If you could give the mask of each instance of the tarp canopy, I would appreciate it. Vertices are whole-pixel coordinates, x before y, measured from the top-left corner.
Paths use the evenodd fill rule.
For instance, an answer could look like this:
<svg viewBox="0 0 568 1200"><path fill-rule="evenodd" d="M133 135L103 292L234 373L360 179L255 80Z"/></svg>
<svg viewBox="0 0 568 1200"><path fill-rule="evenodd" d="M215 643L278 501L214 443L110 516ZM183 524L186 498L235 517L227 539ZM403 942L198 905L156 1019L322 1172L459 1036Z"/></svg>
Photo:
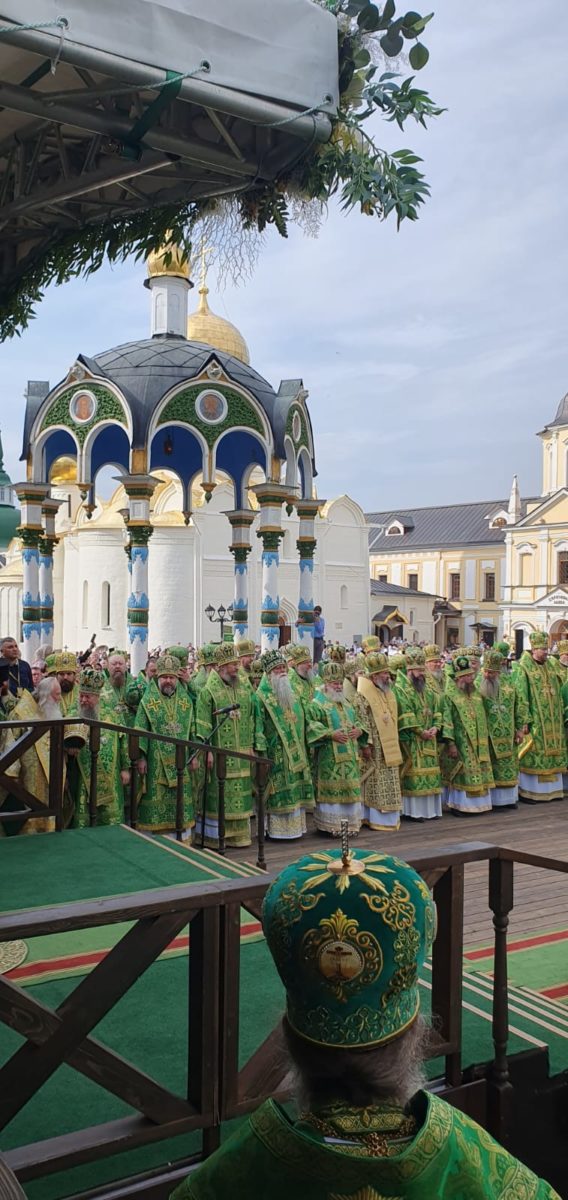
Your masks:
<svg viewBox="0 0 568 1200"><path fill-rule="evenodd" d="M171 206L177 209L210 196L234 195L273 181L301 159L310 147L329 138L338 89L337 25L334 16L309 0L55 0L0 0L0 298L11 296L31 269L66 235L75 240L84 228ZM67 23L64 29L55 28L59 17Z"/></svg>

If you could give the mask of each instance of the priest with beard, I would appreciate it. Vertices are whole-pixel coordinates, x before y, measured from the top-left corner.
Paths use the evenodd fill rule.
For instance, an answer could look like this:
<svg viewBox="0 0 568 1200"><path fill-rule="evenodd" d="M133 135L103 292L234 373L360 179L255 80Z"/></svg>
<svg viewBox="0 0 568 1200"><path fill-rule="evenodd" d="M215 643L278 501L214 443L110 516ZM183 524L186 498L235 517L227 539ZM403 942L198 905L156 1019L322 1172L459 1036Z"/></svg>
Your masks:
<svg viewBox="0 0 568 1200"><path fill-rule="evenodd" d="M285 657L288 665L288 678L294 695L304 706L309 704L313 699L315 692L316 682L319 678L313 665L310 651L307 646L297 644L290 647Z"/></svg>
<svg viewBox="0 0 568 1200"><path fill-rule="evenodd" d="M524 707L528 710L528 721L532 744L521 760L519 778L519 799L529 803L544 802L563 799L563 774L566 770L567 750L564 727L561 688L557 667L553 667L548 658L548 635L543 631L533 631L530 635L530 650L525 650L518 661L513 676L516 689Z"/></svg>
<svg viewBox="0 0 568 1200"><path fill-rule="evenodd" d="M176 747L174 742L165 742L152 739L142 739L140 745L142 753L137 765L139 773L144 777L146 786L138 807L138 824L140 829L156 833L176 830L177 795ZM153 684L147 688L141 701L134 722L136 729L147 730L181 740L193 740L195 735L193 702L185 689L178 682L179 662L174 656L164 655L156 663L156 688ZM190 771L197 769L197 760L193 759L184 772L183 791L183 829L186 834L194 825L194 807ZM106 688L102 694L106 698Z"/></svg>
<svg viewBox="0 0 568 1200"><path fill-rule="evenodd" d="M256 647L255 642L249 639L241 638L236 645L239 664L239 680L245 685L252 687L250 675L251 667L256 655Z"/></svg>
<svg viewBox="0 0 568 1200"><path fill-rule="evenodd" d="M130 679L127 669L126 655L114 650L109 656L107 664L108 678L104 688L104 700L114 711L113 719L117 724L130 727L134 725L137 711L128 704L127 697L127 690L130 683Z"/></svg>
<svg viewBox="0 0 568 1200"><path fill-rule="evenodd" d="M130 783L130 769L127 735L107 728L100 728L100 747L97 760L96 825L109 825L122 823L124 819L124 787ZM90 809L91 755L89 741L89 727L79 725L66 727L65 744L68 755L75 759L78 770L78 784L75 796L74 828L82 828L90 825ZM78 688L78 699L76 707L68 714L84 720L95 720L112 723L115 719L113 710L102 696L106 678L103 673L91 667L85 667L81 672Z"/></svg>
<svg viewBox="0 0 568 1200"><path fill-rule="evenodd" d="M56 654L55 661L55 672L61 688L61 710L64 717L68 715L71 709L75 708L78 702L78 694L77 677L79 670L79 663L76 655L68 651L61 651Z"/></svg>
<svg viewBox="0 0 568 1200"><path fill-rule="evenodd" d="M423 649L425 660L425 674L427 686L434 694L437 698L440 704L444 689L444 675L442 657L440 647L435 644L427 644Z"/></svg>
<svg viewBox="0 0 568 1200"><path fill-rule="evenodd" d="M399 772L402 759L398 735L396 695L392 683L388 658L384 653L371 652L366 655L366 674L359 676L358 691L371 748L371 758L362 780L363 822L372 829L383 830L395 830L399 828L402 805Z"/></svg>
<svg viewBox="0 0 568 1200"><path fill-rule="evenodd" d="M490 755L494 781L491 798L493 808L506 808L517 807L519 762L518 747L528 729L528 712L511 678L506 672L504 657L497 651L492 649L485 652L481 671L476 680L476 686L483 702L488 730Z"/></svg>
<svg viewBox="0 0 568 1200"><path fill-rule="evenodd" d="M248 682L243 682L239 676L239 661L237 648L233 642L223 642L215 648L215 663L204 684L198 691L196 715L196 728L198 740L227 751L225 790L225 839L227 847L245 847L251 845L251 817L253 813L253 774L250 760L230 756L231 749L253 755L255 710L253 690ZM204 794L204 805L199 804L195 840L200 844L203 806L205 814L205 844L217 850L219 844L219 806L218 783L213 753L207 752L205 767L205 778L200 780L200 794Z"/></svg>
<svg viewBox="0 0 568 1200"><path fill-rule="evenodd" d="M409 647L406 652L406 672L398 672L395 687L398 710L398 727L400 743L404 761L400 771L403 817L420 821L442 817L441 776L438 758L437 737L442 725L441 702L427 685L425 654L418 648Z"/></svg>
<svg viewBox="0 0 568 1200"><path fill-rule="evenodd" d="M349 834L356 835L360 831L362 816L359 759L359 747L367 744L367 736L353 707L345 701L343 693L344 672L340 663L331 661L323 665L320 684L308 709L308 720L310 728L310 742L315 749L314 779L316 800L314 818L316 829L340 837L343 821L347 821Z"/></svg>
<svg viewBox="0 0 568 1200"><path fill-rule="evenodd" d="M286 658L276 650L266 652L261 658L264 673L255 695L256 708L258 717L255 744L257 752L269 758L272 763L268 784L266 807L266 833L272 839L290 840L301 837L306 831L306 811L314 808L314 794L308 754L308 744L312 731L305 707L294 691L289 678Z"/></svg>
<svg viewBox="0 0 568 1200"><path fill-rule="evenodd" d="M492 810L491 791L494 785L490 758L487 725L483 701L475 686L471 660L466 654L457 653L452 661L452 675L448 682L443 702L442 725L442 736L445 746L442 756L442 777L446 807L456 814L472 815Z"/></svg>
<svg viewBox="0 0 568 1200"><path fill-rule="evenodd" d="M6 774L16 780L44 806L49 808L50 736L48 730L6 770ZM61 719L61 689L57 678L53 675L41 680L33 693L24 691L10 715L10 720L52 721ZM49 816L24 821L18 832L27 834L55 831L55 817ZM16 728L7 731L6 749L22 735L23 729ZM17 811L22 805L14 799L9 799L8 804L11 811ZM61 783L62 793L65 781L64 774Z"/></svg>

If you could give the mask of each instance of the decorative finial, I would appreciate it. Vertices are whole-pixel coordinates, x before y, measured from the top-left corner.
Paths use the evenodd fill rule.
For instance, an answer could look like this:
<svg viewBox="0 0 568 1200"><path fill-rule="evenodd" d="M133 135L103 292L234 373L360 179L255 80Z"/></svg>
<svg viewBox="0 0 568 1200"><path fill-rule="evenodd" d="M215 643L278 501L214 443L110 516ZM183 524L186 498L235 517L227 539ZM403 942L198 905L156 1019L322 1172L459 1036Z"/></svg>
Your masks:
<svg viewBox="0 0 568 1200"><path fill-rule="evenodd" d="M340 823L341 851L342 849L341 859L333 859L328 865L327 870L338 876L337 885L341 892L349 886L349 877L362 873L365 868L364 860L355 859L349 845L349 831L347 819L342 819Z"/></svg>

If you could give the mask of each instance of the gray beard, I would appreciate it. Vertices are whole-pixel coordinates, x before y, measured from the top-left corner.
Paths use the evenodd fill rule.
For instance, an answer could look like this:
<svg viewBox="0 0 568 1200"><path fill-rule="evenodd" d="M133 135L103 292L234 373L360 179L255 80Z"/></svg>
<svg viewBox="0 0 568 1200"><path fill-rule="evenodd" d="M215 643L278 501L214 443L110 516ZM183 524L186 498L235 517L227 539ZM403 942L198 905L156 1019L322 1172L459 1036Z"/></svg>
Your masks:
<svg viewBox="0 0 568 1200"><path fill-rule="evenodd" d="M391 691L391 686L390 682L377 681L375 685L379 691L380 690L385 694Z"/></svg>
<svg viewBox="0 0 568 1200"><path fill-rule="evenodd" d="M38 703L39 711L40 709L41 719L48 720L55 720L63 718L59 703L52 700L46 700L42 703Z"/></svg>
<svg viewBox="0 0 568 1200"><path fill-rule="evenodd" d="M302 674L298 671L297 672L298 676L305 681L314 682L317 677L317 672L311 667L306 673Z"/></svg>
<svg viewBox="0 0 568 1200"><path fill-rule="evenodd" d="M327 698L336 703L343 706L344 701L344 697L342 692L338 692L328 686L324 686L324 694Z"/></svg>
<svg viewBox="0 0 568 1200"><path fill-rule="evenodd" d="M440 667L436 669L430 669L429 674L433 676L437 681L441 681L443 677L443 671Z"/></svg>
<svg viewBox="0 0 568 1200"><path fill-rule="evenodd" d="M79 705L79 715L84 719L98 720L99 712L99 705L97 704L94 708L83 705Z"/></svg>
<svg viewBox="0 0 568 1200"><path fill-rule="evenodd" d="M271 675L271 681L272 691L279 706L284 709L291 710L294 702L294 694L289 680L287 675Z"/></svg>
<svg viewBox="0 0 568 1200"><path fill-rule="evenodd" d="M168 684L165 688L160 686L160 691L162 695L166 696L168 698L172 697L175 693L177 687Z"/></svg>
<svg viewBox="0 0 568 1200"><path fill-rule="evenodd" d="M490 680L484 677L481 678L479 685L479 690L482 697L496 700L499 696L499 689L500 683L499 679L494 680Z"/></svg>

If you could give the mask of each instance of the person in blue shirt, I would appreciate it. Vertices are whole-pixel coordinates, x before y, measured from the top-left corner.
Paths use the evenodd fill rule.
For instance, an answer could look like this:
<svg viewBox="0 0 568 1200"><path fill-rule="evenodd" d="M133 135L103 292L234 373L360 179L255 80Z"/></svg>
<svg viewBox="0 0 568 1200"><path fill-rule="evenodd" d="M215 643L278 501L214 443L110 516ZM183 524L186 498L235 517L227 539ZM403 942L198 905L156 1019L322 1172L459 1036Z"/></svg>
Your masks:
<svg viewBox="0 0 568 1200"><path fill-rule="evenodd" d="M314 649L313 660L315 664L319 663L322 657L324 648L325 626L325 621L322 615L322 610L321 606L314 606Z"/></svg>

